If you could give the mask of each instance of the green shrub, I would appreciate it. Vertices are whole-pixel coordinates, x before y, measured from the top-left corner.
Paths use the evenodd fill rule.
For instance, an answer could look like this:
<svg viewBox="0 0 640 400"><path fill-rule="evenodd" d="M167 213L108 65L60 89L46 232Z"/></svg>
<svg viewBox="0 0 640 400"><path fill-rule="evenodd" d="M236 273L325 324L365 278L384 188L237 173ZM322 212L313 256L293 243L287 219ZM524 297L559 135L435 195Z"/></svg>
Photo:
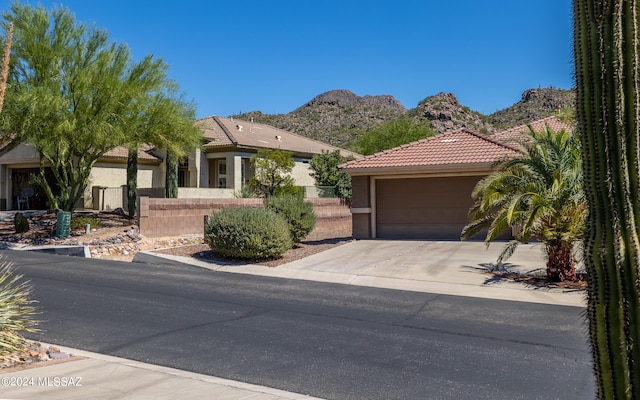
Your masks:
<svg viewBox="0 0 640 400"><path fill-rule="evenodd" d="M18 233L25 233L30 230L29 222L26 216L19 212L15 214L14 219L14 224L15 232Z"/></svg>
<svg viewBox="0 0 640 400"><path fill-rule="evenodd" d="M316 218L312 205L299 196L290 194L269 198L266 202L266 207L273 210L279 215L285 218L288 224L289 232L294 243L299 243L312 231L315 226Z"/></svg>
<svg viewBox="0 0 640 400"><path fill-rule="evenodd" d="M86 225L87 224L88 224L93 228L98 228L102 227L102 224L100 220L96 218L90 217L76 217L78 218L73 218L70 223L70 227L73 229L84 229Z"/></svg>
<svg viewBox="0 0 640 400"><path fill-rule="evenodd" d="M292 243L286 220L271 210L264 208L241 207L224 209L214 213L210 216L205 227L205 240L212 250L220 255L232 258L259 260L274 258L280 256L292 247Z"/></svg>
<svg viewBox="0 0 640 400"><path fill-rule="evenodd" d="M234 193L234 197L237 198L255 198L259 197L259 195L250 184L242 184L241 188L240 189L235 191Z"/></svg>
<svg viewBox="0 0 640 400"><path fill-rule="evenodd" d="M31 318L36 314L36 310L33 306L33 301L30 300L31 290L31 285L27 282L17 282L21 279L21 275L14 275L11 263L3 262L0 265L0 359L13 352L20 350L24 347L26 342L20 332L37 332L37 322Z"/></svg>
<svg viewBox="0 0 640 400"><path fill-rule="evenodd" d="M287 185L283 186L279 187L274 190L274 196L278 197L290 195L296 196L303 200L305 192L305 188L301 186Z"/></svg>

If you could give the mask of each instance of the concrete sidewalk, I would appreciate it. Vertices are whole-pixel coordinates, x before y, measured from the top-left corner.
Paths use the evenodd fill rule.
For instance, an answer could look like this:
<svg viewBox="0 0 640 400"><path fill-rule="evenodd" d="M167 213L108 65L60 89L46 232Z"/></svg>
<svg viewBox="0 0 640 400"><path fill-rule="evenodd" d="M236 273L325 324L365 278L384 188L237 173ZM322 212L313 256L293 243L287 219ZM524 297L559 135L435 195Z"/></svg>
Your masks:
<svg viewBox="0 0 640 400"><path fill-rule="evenodd" d="M0 373L0 396L4 399L41 399L56 400L89 399L148 400L203 399L300 400L318 399L312 397L270 388L149 364L58 346L62 352L75 356L69 361L49 365L45 362L39 363L45 365L9 373Z"/></svg>
<svg viewBox="0 0 640 400"><path fill-rule="evenodd" d="M228 265L142 251L136 255L135 262L165 264L183 263L222 272L248 274L433 293L584 307L584 294L580 291L530 287L487 274L487 269L496 259L504 244L495 243L487 249L482 242L452 242L371 240L367 241L353 241L309 257L273 268L257 265ZM176 399L313 399L308 396L139 362L61 347L61 351L86 358L78 360L30 369L8 373L0 373L0 391L2 398L25 399ZM529 273L544 269L545 262L541 247L537 245L522 245L506 265L512 272ZM77 379L71 384L71 378L81 378L78 385Z"/></svg>

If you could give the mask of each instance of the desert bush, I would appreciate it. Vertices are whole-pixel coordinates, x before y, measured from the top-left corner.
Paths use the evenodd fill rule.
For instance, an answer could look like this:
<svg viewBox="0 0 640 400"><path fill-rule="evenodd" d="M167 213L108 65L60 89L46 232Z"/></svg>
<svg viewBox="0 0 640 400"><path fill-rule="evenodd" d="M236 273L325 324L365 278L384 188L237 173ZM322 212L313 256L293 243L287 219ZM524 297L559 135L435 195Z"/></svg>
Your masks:
<svg viewBox="0 0 640 400"><path fill-rule="evenodd" d="M14 224L15 232L18 233L23 233L28 232L30 228L28 218L23 214L19 212L15 214L14 219Z"/></svg>
<svg viewBox="0 0 640 400"><path fill-rule="evenodd" d="M232 258L259 260L273 258L280 256L292 247L292 243L286 220L271 210L264 208L241 207L224 209L214 213L210 216L205 227L205 240L212 250L220 255Z"/></svg>
<svg viewBox="0 0 640 400"><path fill-rule="evenodd" d="M30 297L32 288L28 282L18 282L23 277L20 275L15 275L11 263L4 261L0 263L0 358L8 354L22 349L25 345L26 341L20 332L37 332L37 322L32 318L36 314L36 310Z"/></svg>
<svg viewBox="0 0 640 400"><path fill-rule="evenodd" d="M242 184L242 185L240 189L235 191L234 193L234 197L237 198L254 198L259 197L259 194L253 189L251 185L247 184Z"/></svg>
<svg viewBox="0 0 640 400"><path fill-rule="evenodd" d="M84 229L87 223L93 228L98 228L102 227L102 224L100 220L96 218L90 217L77 217L72 219L70 223L70 227L73 229Z"/></svg>
<svg viewBox="0 0 640 400"><path fill-rule="evenodd" d="M294 243L299 243L312 231L315 226L316 218L313 207L310 203L304 201L304 199L298 195L289 194L266 199L265 206L285 218L288 224L289 232Z"/></svg>
<svg viewBox="0 0 640 400"><path fill-rule="evenodd" d="M303 200L305 192L304 187L300 186L289 185L285 185L274 190L274 196L278 197L285 196L296 196Z"/></svg>

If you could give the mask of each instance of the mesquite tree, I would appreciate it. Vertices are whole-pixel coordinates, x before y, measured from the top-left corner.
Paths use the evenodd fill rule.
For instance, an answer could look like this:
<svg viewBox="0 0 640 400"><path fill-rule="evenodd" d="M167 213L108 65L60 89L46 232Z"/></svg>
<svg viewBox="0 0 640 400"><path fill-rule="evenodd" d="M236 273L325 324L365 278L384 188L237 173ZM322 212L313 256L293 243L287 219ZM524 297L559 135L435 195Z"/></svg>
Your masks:
<svg viewBox="0 0 640 400"><path fill-rule="evenodd" d="M35 176L51 207L73 212L90 181L91 169L105 153L119 146L135 147L143 142L181 154L177 150L198 146L201 135L193 125L194 108L180 98L176 85L166 74L168 67L162 60L149 55L136 62L125 44L111 43L106 32L78 23L72 13L62 6L48 10L41 6L33 7L14 2L8 11L3 13L4 25L15 25L6 95L0 121L0 141L13 144L28 143L38 152L40 160L40 173Z"/></svg>
<svg viewBox="0 0 640 400"><path fill-rule="evenodd" d="M582 145L584 176L584 188L588 203L584 257L588 275L588 311L590 340L599 399L640 399L640 231L640 145L639 140L640 100L640 79L638 15L640 8L640 0L574 0L574 46L578 129Z"/></svg>

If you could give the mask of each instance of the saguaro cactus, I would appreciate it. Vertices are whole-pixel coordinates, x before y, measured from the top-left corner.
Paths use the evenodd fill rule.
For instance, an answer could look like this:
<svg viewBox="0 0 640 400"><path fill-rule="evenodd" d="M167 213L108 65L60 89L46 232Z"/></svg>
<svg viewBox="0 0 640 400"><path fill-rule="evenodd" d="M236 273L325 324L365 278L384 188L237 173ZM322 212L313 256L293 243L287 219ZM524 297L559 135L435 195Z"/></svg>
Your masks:
<svg viewBox="0 0 640 400"><path fill-rule="evenodd" d="M589 206L585 244L585 263L588 275L588 306L589 332L599 399L640 399L640 247L639 238L640 216L640 148L639 144L640 96L640 71L638 25L639 0L574 0L574 48L577 101L577 119L583 154L584 188Z"/></svg>

